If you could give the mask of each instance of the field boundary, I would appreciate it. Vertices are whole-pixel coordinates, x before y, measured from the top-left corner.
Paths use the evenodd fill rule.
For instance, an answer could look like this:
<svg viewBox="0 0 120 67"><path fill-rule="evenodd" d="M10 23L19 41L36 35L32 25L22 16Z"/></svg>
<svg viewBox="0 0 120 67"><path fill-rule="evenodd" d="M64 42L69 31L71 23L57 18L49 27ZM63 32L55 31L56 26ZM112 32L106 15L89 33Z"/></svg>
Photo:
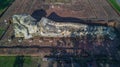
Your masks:
<svg viewBox="0 0 120 67"><path fill-rule="evenodd" d="M2 16L7 10L13 3L15 0L13 0L12 3L11 3L5 8L0 12L0 19Z"/></svg>
<svg viewBox="0 0 120 67"><path fill-rule="evenodd" d="M117 0L108 0L107 1L110 5L116 12L120 17L120 15L120 7L116 1ZM116 8L114 4L118 5L116 6L119 7L119 9ZM113 3L112 1L113 1L115 2Z"/></svg>

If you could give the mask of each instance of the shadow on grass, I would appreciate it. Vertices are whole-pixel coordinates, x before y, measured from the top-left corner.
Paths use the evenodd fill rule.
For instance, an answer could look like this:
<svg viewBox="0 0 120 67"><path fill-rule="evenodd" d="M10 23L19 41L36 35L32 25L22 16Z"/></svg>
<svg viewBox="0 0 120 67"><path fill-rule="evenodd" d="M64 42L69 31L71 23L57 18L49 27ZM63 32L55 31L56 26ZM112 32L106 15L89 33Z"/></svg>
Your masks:
<svg viewBox="0 0 120 67"><path fill-rule="evenodd" d="M15 60L15 62L13 67L23 67L24 61L24 56L17 56Z"/></svg>

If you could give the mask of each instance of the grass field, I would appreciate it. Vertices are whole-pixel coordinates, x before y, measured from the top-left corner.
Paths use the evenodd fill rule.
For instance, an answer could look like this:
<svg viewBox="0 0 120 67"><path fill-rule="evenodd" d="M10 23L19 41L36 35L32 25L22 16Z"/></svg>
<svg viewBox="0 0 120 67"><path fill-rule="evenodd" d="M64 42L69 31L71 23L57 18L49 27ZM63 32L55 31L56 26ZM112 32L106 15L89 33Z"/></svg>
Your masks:
<svg viewBox="0 0 120 67"><path fill-rule="evenodd" d="M117 0L108 0L108 1L113 7L113 8L117 10L117 12L119 12L120 14L120 7L118 3L117 4Z"/></svg>
<svg viewBox="0 0 120 67"><path fill-rule="evenodd" d="M1 27L0 30L0 37L3 33L4 31Z"/></svg>
<svg viewBox="0 0 120 67"><path fill-rule="evenodd" d="M11 56L10 57L8 56L0 56L0 67L13 67L14 61L15 61L15 57Z"/></svg>
<svg viewBox="0 0 120 67"><path fill-rule="evenodd" d="M0 15L3 11L4 13L5 8L6 10L7 8L14 0L0 0Z"/></svg>
<svg viewBox="0 0 120 67"><path fill-rule="evenodd" d="M26 57L22 56L0 56L0 67L20 67L22 64L22 67L30 67L31 64L32 66L31 62L32 64L31 57L29 56L24 56ZM24 66L25 65L27 66Z"/></svg>
<svg viewBox="0 0 120 67"><path fill-rule="evenodd" d="M0 56L0 67L38 67L39 64L40 66L41 67L42 61L42 59L40 57L36 56Z"/></svg>

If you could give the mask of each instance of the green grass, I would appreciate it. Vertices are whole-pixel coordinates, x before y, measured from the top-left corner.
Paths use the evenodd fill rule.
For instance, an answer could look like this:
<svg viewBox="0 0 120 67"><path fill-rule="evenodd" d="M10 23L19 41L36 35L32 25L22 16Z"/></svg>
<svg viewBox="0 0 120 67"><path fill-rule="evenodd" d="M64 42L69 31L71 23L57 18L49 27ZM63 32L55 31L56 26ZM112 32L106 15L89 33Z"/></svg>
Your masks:
<svg viewBox="0 0 120 67"><path fill-rule="evenodd" d="M13 67L13 65L15 61L15 57L13 56L0 56L0 67Z"/></svg>
<svg viewBox="0 0 120 67"><path fill-rule="evenodd" d="M27 64L31 64L32 61L30 56L25 56L24 59L25 59L24 63Z"/></svg>
<svg viewBox="0 0 120 67"><path fill-rule="evenodd" d="M117 0L108 0L108 1L113 7L116 11L120 13L120 7L118 3L117 4Z"/></svg>
<svg viewBox="0 0 120 67"><path fill-rule="evenodd" d="M20 56L18 57L18 56L0 56L0 67L14 67L15 64L17 66L19 67L20 63L21 63L21 59ZM32 64L32 61L30 56L25 56L21 58L24 60L23 67L31 67ZM25 66L24 65L25 65ZM27 65L27 66L26 65Z"/></svg>
<svg viewBox="0 0 120 67"><path fill-rule="evenodd" d="M0 36L3 34L4 30L5 29L1 29L0 27Z"/></svg>
<svg viewBox="0 0 120 67"><path fill-rule="evenodd" d="M0 15L11 3L15 0L0 0Z"/></svg>

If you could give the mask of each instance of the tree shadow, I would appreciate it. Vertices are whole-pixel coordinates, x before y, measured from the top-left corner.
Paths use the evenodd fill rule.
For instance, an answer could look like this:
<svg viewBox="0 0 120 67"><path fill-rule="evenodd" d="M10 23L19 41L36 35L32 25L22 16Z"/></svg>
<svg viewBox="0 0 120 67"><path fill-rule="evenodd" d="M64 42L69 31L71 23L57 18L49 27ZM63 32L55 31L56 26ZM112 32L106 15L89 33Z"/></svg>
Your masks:
<svg viewBox="0 0 120 67"><path fill-rule="evenodd" d="M53 20L57 22L70 22L81 23L79 22L85 23L85 21L77 18L69 17L62 17L58 15L54 12L53 12L46 18Z"/></svg>
<svg viewBox="0 0 120 67"><path fill-rule="evenodd" d="M94 24L92 20L86 20L73 17L62 17L58 15L54 12L52 12L47 18L57 22L61 22L70 23L68 22L78 23L90 25L94 25L101 26L99 25L106 26L105 24L95 23Z"/></svg>
<svg viewBox="0 0 120 67"><path fill-rule="evenodd" d="M24 56L17 56L15 60L15 62L13 66L14 67L23 67L24 61Z"/></svg>
<svg viewBox="0 0 120 67"><path fill-rule="evenodd" d="M95 23L94 24L92 20L86 20L78 18L72 17L62 17L58 15L54 12L52 12L49 16L45 16L47 15L47 12L43 9L37 9L39 10L35 10L32 14L31 16L37 20L37 22L41 20L42 17L45 17L56 22L63 22L67 23L71 22L76 23L80 23L90 25L94 25L101 26L99 25L107 26L105 24Z"/></svg>
<svg viewBox="0 0 120 67"><path fill-rule="evenodd" d="M68 53L66 49L62 50L64 51L62 52L60 54L58 49L54 49L52 50L50 55L49 56L53 58L53 57L58 59L57 60L58 66L57 64L58 67L61 66L62 67L61 64L66 63L68 63L68 60L70 61L72 60L69 58L74 57L81 55L83 56L87 54L89 57L89 53L84 50L82 50L86 47L82 47L84 48L80 50L84 51L80 54L79 52L78 54L79 49L77 49L80 45L84 45L88 46L91 45L92 46L91 40L89 43L88 41L87 44L82 43L84 42L79 42L80 39L78 38L70 38L70 40L73 44L74 50L73 48L73 53ZM71 17L62 17L58 15L54 12L52 12L47 18L56 22L60 22L63 23L61 22L68 23L70 22L77 23L85 24L93 26L107 26L99 23L93 23L93 21L91 20L87 20ZM35 19L37 19L38 22L42 17L46 17L46 13L47 14L45 10L41 9L40 10L36 10L32 15ZM53 65L53 63L50 63L50 66L52 67ZM93 40L91 39L93 38L87 37L87 40L89 38L90 41L90 39ZM59 41L57 46L61 45L60 44ZM86 40L84 37L83 40L83 41ZM66 42L64 42L64 45L66 45ZM78 61L80 60L77 61L82 62L82 60ZM63 60L66 59L67 59L67 60ZM71 35L73 35L72 33ZM105 45L104 47L106 47Z"/></svg>
<svg viewBox="0 0 120 67"><path fill-rule="evenodd" d="M38 67L41 67L41 64L38 64Z"/></svg>
<svg viewBox="0 0 120 67"><path fill-rule="evenodd" d="M82 67L85 66L86 64L83 64L82 62L85 62L86 63L87 61L85 60L85 61L83 61L84 59L81 59L81 58L87 58L81 55L81 54L86 53L87 54L85 51L80 54L80 53L78 53L76 54L74 53L74 49L71 49L73 52L67 52L68 50L67 49L57 49L57 48L51 49L51 52L50 55L46 55L46 56L44 56L45 58L52 59L52 62L48 60L49 62L51 62L52 66L53 67L53 65L54 63L52 63L52 62L56 62L56 65L57 67L79 67L82 66ZM80 59L78 59L79 57ZM78 50L80 50L78 49Z"/></svg>
<svg viewBox="0 0 120 67"><path fill-rule="evenodd" d="M46 13L47 14L45 10L43 9L37 9L39 10L35 10L32 14L31 16L37 20L37 22L41 20L42 17L46 17Z"/></svg>

